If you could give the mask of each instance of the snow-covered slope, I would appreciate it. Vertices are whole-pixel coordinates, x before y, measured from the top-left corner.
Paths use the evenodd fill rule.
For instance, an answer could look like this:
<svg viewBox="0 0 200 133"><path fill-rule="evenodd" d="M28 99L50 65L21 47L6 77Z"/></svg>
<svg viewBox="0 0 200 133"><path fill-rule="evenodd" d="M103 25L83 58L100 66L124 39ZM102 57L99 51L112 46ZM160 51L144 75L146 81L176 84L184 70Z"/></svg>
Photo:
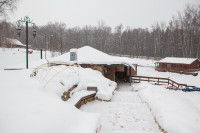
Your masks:
<svg viewBox="0 0 200 133"><path fill-rule="evenodd" d="M99 127L99 114L94 114L82 112L75 108L74 106L67 102L63 102L61 99L61 95L74 84L78 83L78 87L72 92L76 93L77 91L86 90L87 86L92 84L98 87L97 96L102 99L108 100L111 98L113 90L116 88L116 83L104 78L100 72L89 69L84 69L80 67L71 66L71 67L62 66L56 67L57 66L48 68L49 67L38 68L37 75L36 77L30 77L34 69L11 71L0 70L0 108L1 106L0 115L0 132L5 133L9 133L18 132L23 133L27 132L40 133L53 133L57 132L59 133L63 132L76 133L82 132L85 133L95 133L97 128ZM1 65L1 68L25 68L25 50L23 49L1 49L0 55L1 61L4 65ZM40 53L34 50L33 54L29 54L29 68L35 68L47 62L46 60L40 60ZM50 61L60 61L65 62L68 53L60 57L54 58L47 57ZM60 82L64 83L64 86L60 84Z"/></svg>
<svg viewBox="0 0 200 133"><path fill-rule="evenodd" d="M142 83L140 84L134 85L134 90L139 90L139 94L143 101L148 103L148 104L152 111L156 119L163 129L170 133L199 133L200 131L200 114L199 116L200 110L200 93L198 92L191 92L189 93L180 91L168 90L161 86L158 86L152 85L148 83Z"/></svg>
<svg viewBox="0 0 200 133"><path fill-rule="evenodd" d="M8 49L10 48L0 48L0 69L11 68L26 68L26 49L16 48ZM44 59L45 57L45 53L43 50L43 59L40 59L40 51L33 50L33 52L32 54L28 54L29 64L29 68L34 68L41 64L47 63L48 62ZM48 51L47 50L46 55L47 59L50 59L52 56L52 54Z"/></svg>
<svg viewBox="0 0 200 133"><path fill-rule="evenodd" d="M1 80L0 89L0 133L61 133L65 132L68 133L95 133L98 126L98 114L85 113L80 111L70 104L62 101L60 97L51 91L47 89L43 88L39 82L33 78L30 78L30 74L32 70L7 71L0 70L0 82Z"/></svg>
<svg viewBox="0 0 200 133"><path fill-rule="evenodd" d="M113 88L108 88L114 86L114 83L102 78L102 76L99 72L89 69L85 69L78 67L71 66L59 75L59 71L66 68L61 66L54 69L46 67L38 73L38 77L29 77L33 69L16 71L10 71L0 70L0 133L9 133L18 132L23 133L27 132L40 133L68 132L73 133L81 132L86 133L94 133L99 125L99 114L83 113L70 104L62 101L60 97L62 93L74 84L79 83L79 87L73 91L76 92L86 89L87 85L97 85L102 92L99 94L109 94ZM139 85L139 89L144 88L143 90L139 91L139 95L143 100L143 101L148 103L160 125L170 133L199 133L200 131L199 127L200 121L199 115L200 105L199 92L186 93L179 91L167 90L163 87L157 86L153 86L149 85ZM135 59L136 64L137 63L144 67L138 67L138 75L164 77L169 77L179 83L186 83L190 85L195 85L200 87L200 75L195 77L190 75L184 75L167 72L157 72L153 68L145 66L154 66L154 61L148 60ZM25 68L25 51L16 49L5 49L7 50L0 49L0 69L12 67L21 67ZM30 56L29 64L31 69L48 62L45 60L40 60L40 53L36 51ZM53 58L48 57L48 60L55 61L65 62L69 61L69 52L61 56ZM64 83L64 86L60 84L60 82ZM102 95L104 96L109 97L109 95Z"/></svg>

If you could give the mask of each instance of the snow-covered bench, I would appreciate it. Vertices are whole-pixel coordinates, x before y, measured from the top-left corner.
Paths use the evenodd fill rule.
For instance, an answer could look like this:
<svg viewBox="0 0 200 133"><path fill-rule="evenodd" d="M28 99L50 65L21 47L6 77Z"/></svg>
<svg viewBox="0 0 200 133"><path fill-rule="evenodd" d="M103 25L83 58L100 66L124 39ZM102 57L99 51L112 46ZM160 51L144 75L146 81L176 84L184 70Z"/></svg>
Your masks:
<svg viewBox="0 0 200 133"><path fill-rule="evenodd" d="M96 91L91 91L83 90L81 91L75 92L72 97L67 100L67 102L77 107L78 108L82 107L80 106L87 103L88 102L95 100Z"/></svg>

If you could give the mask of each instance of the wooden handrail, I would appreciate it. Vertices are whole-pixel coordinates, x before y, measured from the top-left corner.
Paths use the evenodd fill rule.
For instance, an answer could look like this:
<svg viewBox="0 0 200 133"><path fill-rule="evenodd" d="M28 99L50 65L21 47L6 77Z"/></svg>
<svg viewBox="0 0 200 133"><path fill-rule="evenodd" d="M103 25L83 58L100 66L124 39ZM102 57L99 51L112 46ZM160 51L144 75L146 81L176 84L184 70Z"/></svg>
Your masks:
<svg viewBox="0 0 200 133"><path fill-rule="evenodd" d="M164 79L168 80L168 78L163 78L157 77L153 77L141 76L134 75L131 77L136 77L145 78L158 79L159 78L160 79Z"/></svg>
<svg viewBox="0 0 200 133"><path fill-rule="evenodd" d="M194 86L188 85L186 84L178 83L174 81L169 78L165 78L155 77L139 76L133 75L132 78L133 82L138 83L140 83L142 81L155 82L159 85L167 84L170 85L177 87L183 86L188 87L196 87Z"/></svg>

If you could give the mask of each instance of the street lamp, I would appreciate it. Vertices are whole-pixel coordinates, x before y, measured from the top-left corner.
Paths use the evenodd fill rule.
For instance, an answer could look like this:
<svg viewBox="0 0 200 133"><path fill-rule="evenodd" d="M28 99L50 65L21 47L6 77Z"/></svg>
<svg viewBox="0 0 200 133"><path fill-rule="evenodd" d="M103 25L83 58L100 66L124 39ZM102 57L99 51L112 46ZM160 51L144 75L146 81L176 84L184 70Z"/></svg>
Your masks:
<svg viewBox="0 0 200 133"><path fill-rule="evenodd" d="M22 23L25 23L26 25L26 67L28 70L28 23L32 24L33 28L32 30L34 39L36 35L36 24L29 20L31 19L27 16L25 16L23 20L22 17L20 21L19 19L16 23L17 24L17 28L16 28L18 36L22 35L21 34L21 27Z"/></svg>

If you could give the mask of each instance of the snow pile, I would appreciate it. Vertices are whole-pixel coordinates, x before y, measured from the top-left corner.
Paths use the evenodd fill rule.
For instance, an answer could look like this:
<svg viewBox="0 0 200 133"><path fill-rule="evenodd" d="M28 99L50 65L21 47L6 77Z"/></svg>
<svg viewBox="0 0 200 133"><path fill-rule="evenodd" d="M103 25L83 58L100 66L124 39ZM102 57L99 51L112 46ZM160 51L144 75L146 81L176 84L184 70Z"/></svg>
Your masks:
<svg viewBox="0 0 200 133"><path fill-rule="evenodd" d="M87 90L87 87L93 85L91 86L96 86L98 90L96 96L101 99L104 100L110 100L112 96L112 94L115 89L117 84L114 82L104 77L99 71L93 70L89 68L83 68L79 66L67 66L62 65L58 66L49 67L43 67L36 69L37 73L36 78L42 82L43 87L47 89L47 90L51 90L51 92L57 94L58 97L62 96L64 92L71 88L74 84L78 86L71 92L71 97L73 93L83 90Z"/></svg>
<svg viewBox="0 0 200 133"><path fill-rule="evenodd" d="M187 93L180 91L176 91L168 90L163 87L159 86L154 86L150 84L149 85L141 83L135 87L140 90L139 94L142 99L143 100L148 103L148 104L152 110L153 114L156 118L156 119L163 129L164 129L168 132L173 133L199 133L200 131L200 116L199 114L200 110L200 106L199 102L197 105L197 101L200 101L200 93L198 92L191 93Z"/></svg>
<svg viewBox="0 0 200 133"><path fill-rule="evenodd" d="M3 133L64 133L95 133L97 128L99 127L99 115L90 113L82 112L70 104L62 101L58 96L52 93L48 89L44 89L38 81L30 77L30 73L33 72L29 70L13 71L4 71L0 70L0 78L1 82L0 93L0 132Z"/></svg>

